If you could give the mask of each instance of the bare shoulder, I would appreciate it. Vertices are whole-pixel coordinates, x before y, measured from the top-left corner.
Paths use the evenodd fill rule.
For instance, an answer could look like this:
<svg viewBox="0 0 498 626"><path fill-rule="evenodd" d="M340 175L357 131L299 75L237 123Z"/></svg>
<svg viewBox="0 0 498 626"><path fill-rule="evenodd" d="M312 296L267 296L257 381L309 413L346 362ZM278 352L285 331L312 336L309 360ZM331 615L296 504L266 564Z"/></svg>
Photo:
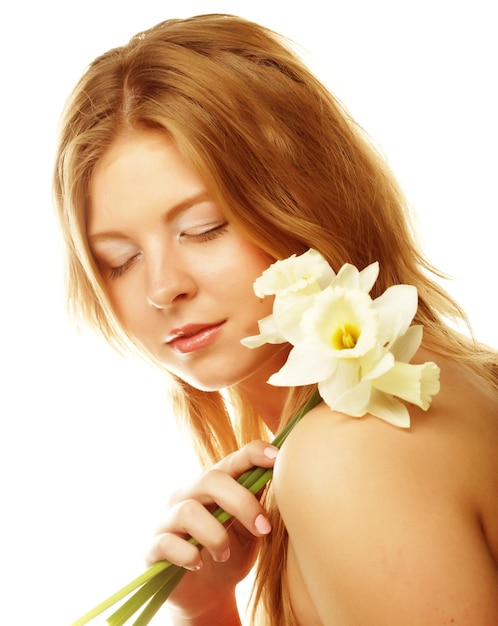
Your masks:
<svg viewBox="0 0 498 626"><path fill-rule="evenodd" d="M321 405L305 416L288 438L279 456L274 475L275 496L288 531L293 563L323 623L345 624L362 623L383 624L498 623L498 398L473 376L451 363L443 363L440 393L427 413L415 408L411 409L412 427L406 430L398 429L372 417L356 419L332 412L327 406Z"/></svg>

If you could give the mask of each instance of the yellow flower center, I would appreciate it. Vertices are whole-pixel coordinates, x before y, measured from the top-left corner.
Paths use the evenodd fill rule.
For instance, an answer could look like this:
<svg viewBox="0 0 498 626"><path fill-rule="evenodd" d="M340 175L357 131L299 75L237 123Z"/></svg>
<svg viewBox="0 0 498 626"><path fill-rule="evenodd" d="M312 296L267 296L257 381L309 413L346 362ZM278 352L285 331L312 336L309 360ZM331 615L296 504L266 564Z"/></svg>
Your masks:
<svg viewBox="0 0 498 626"><path fill-rule="evenodd" d="M348 323L344 323L336 329L331 338L331 342L334 348L338 350L351 349L355 347L361 332L358 327Z"/></svg>

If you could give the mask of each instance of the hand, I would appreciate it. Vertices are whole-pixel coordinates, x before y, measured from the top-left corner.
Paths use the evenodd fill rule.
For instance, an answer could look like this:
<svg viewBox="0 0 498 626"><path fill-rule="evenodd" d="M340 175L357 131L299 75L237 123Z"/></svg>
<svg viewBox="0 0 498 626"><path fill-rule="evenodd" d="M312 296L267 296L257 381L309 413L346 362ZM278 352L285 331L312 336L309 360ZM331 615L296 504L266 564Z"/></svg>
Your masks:
<svg viewBox="0 0 498 626"><path fill-rule="evenodd" d="M237 478L245 471L256 465L267 468L273 467L278 449L263 441L254 441L220 461L192 484L175 492L169 502L170 508L166 519L160 526L147 556L150 563L164 559L193 571L186 575L170 597L169 604L185 617L194 618L220 606L229 597L234 601L235 585L248 574L256 558L260 539L269 533L271 528L263 507L255 496L237 482ZM224 526L210 512L219 506L233 516ZM192 536L205 548L201 551L187 540Z"/></svg>

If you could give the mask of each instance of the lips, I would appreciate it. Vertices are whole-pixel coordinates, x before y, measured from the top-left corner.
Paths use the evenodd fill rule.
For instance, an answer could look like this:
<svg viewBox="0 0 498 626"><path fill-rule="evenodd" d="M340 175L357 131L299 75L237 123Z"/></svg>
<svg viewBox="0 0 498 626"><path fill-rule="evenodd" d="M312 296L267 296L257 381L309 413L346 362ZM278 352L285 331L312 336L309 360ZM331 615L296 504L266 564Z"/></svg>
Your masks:
<svg viewBox="0 0 498 626"><path fill-rule="evenodd" d="M202 324L190 324L180 328L172 330L166 339L166 343L176 352L183 354L191 353L211 345L217 338L225 321L210 325Z"/></svg>

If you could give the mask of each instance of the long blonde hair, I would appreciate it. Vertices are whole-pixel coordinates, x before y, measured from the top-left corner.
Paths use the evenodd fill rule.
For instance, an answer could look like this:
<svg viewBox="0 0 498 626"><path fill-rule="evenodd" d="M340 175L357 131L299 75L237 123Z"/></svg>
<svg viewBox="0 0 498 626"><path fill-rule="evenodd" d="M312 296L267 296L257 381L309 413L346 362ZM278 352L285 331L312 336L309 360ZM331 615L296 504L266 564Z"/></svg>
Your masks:
<svg viewBox="0 0 498 626"><path fill-rule="evenodd" d="M72 313L84 318L118 348L133 342L116 320L86 240L86 208L88 189L94 166L124 128L162 128L197 169L230 222L275 260L313 247L321 252L336 270L347 261L361 268L376 260L381 266L373 297L397 282L416 285L420 297L416 322L425 325L425 345L443 355L458 359L498 388L496 353L454 331L447 321L466 322L463 311L438 284L436 270L425 260L414 241L407 204L385 163L343 107L311 73L278 34L246 20L229 15L208 15L182 20L169 20L133 37L128 45L108 51L90 65L69 99L64 113L54 178L55 199L67 247L69 301ZM174 394L178 418L189 426L199 455L207 466L249 440L265 434L262 422L236 388L228 390L237 417L232 421L221 394L201 392L178 380ZM269 504L275 530L263 546L256 583L256 601L269 622L274 626L294 624L281 567L286 545L286 531L274 506ZM311 393L312 389L291 389L282 420L283 425Z"/></svg>

